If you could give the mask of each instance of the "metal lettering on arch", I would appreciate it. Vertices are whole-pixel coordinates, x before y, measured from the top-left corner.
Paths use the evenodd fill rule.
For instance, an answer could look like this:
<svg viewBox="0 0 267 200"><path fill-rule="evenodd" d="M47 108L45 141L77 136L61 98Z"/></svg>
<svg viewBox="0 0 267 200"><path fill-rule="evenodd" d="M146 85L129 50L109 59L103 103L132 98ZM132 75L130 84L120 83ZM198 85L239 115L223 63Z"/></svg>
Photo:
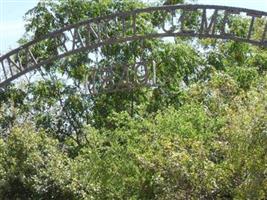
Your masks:
<svg viewBox="0 0 267 200"><path fill-rule="evenodd" d="M133 64L125 63L113 63L106 66L97 66L93 67L89 70L89 74L87 75L87 79L85 82L85 86L89 94L93 95L101 93L105 93L112 92L128 90L133 90L142 86L156 86L156 80L155 73L156 73L154 65L149 69L148 65L148 61L143 60L141 61L137 61Z"/></svg>
<svg viewBox="0 0 267 200"><path fill-rule="evenodd" d="M172 5L170 6L154 7L134 10L129 12L116 13L109 16L100 17L81 22L77 24L67 26L42 37L34 40L0 57L0 87L4 87L17 78L33 70L57 60L83 51L93 50L101 46L143 39L184 36L204 38L226 39L244 42L263 47L267 47L267 13L265 12L247 9L222 6L208 5ZM249 25L246 31L240 34L232 27L234 16L249 19ZM139 30L143 30L140 26L140 20L144 14L158 17L163 16L160 24L155 24L147 18L146 24L148 27L145 33ZM101 87L109 84L113 81L105 77L101 77L105 83ZM37 48L39 52L48 52L45 57L35 54ZM262 26L255 30L257 20L262 20ZM46 44L53 44L53 50L46 50ZM92 83L92 78L90 87L96 87L96 83ZM193 18L196 23L189 23Z"/></svg>

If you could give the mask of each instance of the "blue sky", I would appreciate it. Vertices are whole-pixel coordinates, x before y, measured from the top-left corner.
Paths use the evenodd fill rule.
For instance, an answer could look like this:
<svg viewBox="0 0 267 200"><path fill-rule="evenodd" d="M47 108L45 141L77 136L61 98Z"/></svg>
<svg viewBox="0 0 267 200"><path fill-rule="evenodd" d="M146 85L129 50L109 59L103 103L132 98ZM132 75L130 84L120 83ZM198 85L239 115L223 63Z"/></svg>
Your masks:
<svg viewBox="0 0 267 200"><path fill-rule="evenodd" d="M23 35L24 31L24 26L23 17L25 13L28 10L33 7L37 4L39 0L0 0L0 54L6 53L13 48L17 47L17 42L19 38ZM267 11L267 0L198 0L198 4L205 4L224 5L231 6L242 7L260 10ZM148 1L154 1L150 0Z"/></svg>

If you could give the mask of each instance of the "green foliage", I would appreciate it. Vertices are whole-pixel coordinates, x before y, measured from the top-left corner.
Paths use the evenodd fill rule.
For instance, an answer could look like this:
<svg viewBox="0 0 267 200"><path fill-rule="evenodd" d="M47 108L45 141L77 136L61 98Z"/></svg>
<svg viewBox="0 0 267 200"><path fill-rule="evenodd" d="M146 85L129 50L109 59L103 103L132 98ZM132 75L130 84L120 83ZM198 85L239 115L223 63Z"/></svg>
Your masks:
<svg viewBox="0 0 267 200"><path fill-rule="evenodd" d="M133 63L137 57L155 61L157 73L157 87L152 89L140 88L132 91L98 95L93 97L82 92L85 75L93 61L87 54L78 54L42 67L38 72L41 77L30 84L14 85L0 91L0 199L171 199L267 199L267 176L266 172L267 154L267 104L267 57L266 50L254 47L241 43L209 40L191 41L186 38L177 39L173 41L155 40L145 40L106 46L100 49L101 57L99 64L121 63L122 62ZM64 26L86 19L121 11L126 11L149 6L142 1L126 0L87 0L64 0L54 1L50 0L41 2L25 15L27 36L21 40L22 43ZM142 28L138 32L145 32L152 27L145 22L149 20L159 25L166 16L154 15L150 20L146 14L136 20ZM37 45L32 51L43 58L55 53L55 45L48 40L40 46L48 45L47 52ZM241 36L248 27L248 20L236 19L231 26ZM184 3L184 1L156 1L155 4L167 4ZM257 21L256 26L262 26L262 21Z"/></svg>
<svg viewBox="0 0 267 200"><path fill-rule="evenodd" d="M56 140L51 138L42 132L36 133L28 126L13 129L12 133L5 141L1 139L0 148L1 159L0 172L1 181L0 188L1 199L13 199L17 197L31 199L165 199L266 199L266 141L266 122L267 82L266 76L258 80L258 87L253 87L244 92L237 92L238 86L235 80L223 75L217 75L207 83L191 86L184 97L187 103L177 109L170 107L147 118L137 117L132 117L126 112L112 114L108 119L115 125L112 130L104 128L99 130L89 126L85 129L86 135L84 139L86 144L79 149L70 138L63 146ZM223 84L228 79L229 87ZM215 109L213 104L218 101L216 105L219 109Z"/></svg>
<svg viewBox="0 0 267 200"><path fill-rule="evenodd" d="M1 176L0 193L1 199L63 199L70 198L74 199L75 188L72 186L73 182L69 165L70 164L70 160L63 151L59 149L59 143L55 140L50 138L43 132L36 133L30 126L25 126L20 128L13 128L11 135L5 141L1 140L1 161L0 178Z"/></svg>

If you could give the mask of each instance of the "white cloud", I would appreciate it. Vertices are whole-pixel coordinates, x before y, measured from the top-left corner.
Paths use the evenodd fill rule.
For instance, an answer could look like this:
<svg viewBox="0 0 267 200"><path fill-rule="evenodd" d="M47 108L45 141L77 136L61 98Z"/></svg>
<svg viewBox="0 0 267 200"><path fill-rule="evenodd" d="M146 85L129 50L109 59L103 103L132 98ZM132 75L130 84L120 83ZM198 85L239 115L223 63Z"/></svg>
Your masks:
<svg viewBox="0 0 267 200"><path fill-rule="evenodd" d="M24 32L24 24L20 21L4 21L6 22L2 22L0 26L0 51L3 55L4 52L6 52L12 48L16 48L18 45L17 46L17 41L21 38Z"/></svg>
<svg viewBox="0 0 267 200"><path fill-rule="evenodd" d="M22 29L24 28L24 24L20 21L5 21L7 22L2 22L0 28L1 33L3 31L7 31L11 33L15 30Z"/></svg>
<svg viewBox="0 0 267 200"><path fill-rule="evenodd" d="M267 7L266 0L198 0L197 3L202 4L222 5L227 6L241 7L243 8L254 9L263 11L267 11Z"/></svg>

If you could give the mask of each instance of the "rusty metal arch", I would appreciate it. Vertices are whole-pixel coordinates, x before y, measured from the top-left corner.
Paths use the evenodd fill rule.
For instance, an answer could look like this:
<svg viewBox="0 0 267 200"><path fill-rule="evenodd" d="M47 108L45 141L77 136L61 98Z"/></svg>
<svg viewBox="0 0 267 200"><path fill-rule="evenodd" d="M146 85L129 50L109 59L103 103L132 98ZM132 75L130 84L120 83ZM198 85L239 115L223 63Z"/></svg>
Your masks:
<svg viewBox="0 0 267 200"><path fill-rule="evenodd" d="M69 25L61 29L27 43L20 47L0 57L0 88L6 86L12 81L29 72L51 62L79 52L91 50L102 46L130 41L145 39L168 37L187 36L191 37L206 38L225 39L249 43L258 46L267 47L267 12L248 9L223 6L209 5L173 5L169 6L152 7L125 12L117 13L107 16L87 20L73 25ZM246 33L241 36L237 36L230 32L232 15L245 16L250 21L250 25ZM140 33L139 22L141 16L146 14L153 15L168 15L169 17L160 24L153 24L153 22L147 22L153 32ZM45 58L35 55L33 50L38 48L45 52L46 50L46 42L54 43L54 53ZM186 25L186 21L188 21L192 13L198 13L197 17L199 24L194 26ZM256 20L262 20L263 26L261 30L255 30L255 26ZM218 22L220 17L220 23Z"/></svg>

